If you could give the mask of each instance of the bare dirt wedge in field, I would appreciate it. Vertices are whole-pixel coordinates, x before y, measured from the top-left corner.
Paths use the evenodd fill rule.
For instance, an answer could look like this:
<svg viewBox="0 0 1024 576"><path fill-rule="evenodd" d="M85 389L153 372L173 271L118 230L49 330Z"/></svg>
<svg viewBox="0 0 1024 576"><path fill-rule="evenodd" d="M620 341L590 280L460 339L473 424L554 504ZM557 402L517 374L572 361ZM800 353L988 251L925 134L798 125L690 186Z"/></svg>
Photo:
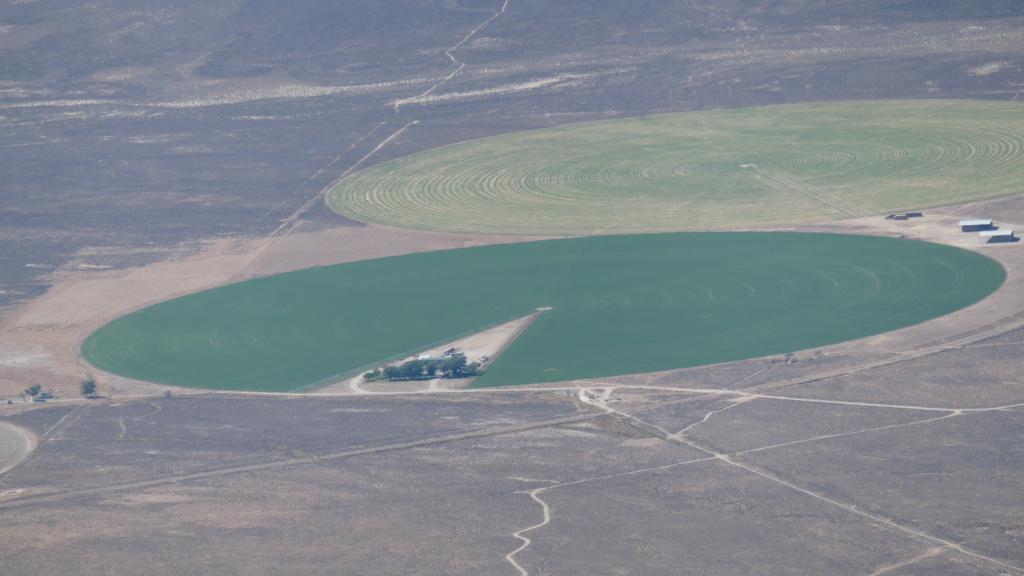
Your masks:
<svg viewBox="0 0 1024 576"><path fill-rule="evenodd" d="M396 362L400 363L414 359L420 354L426 354L439 359L449 348L454 348L464 353L468 362L489 362L495 359L530 326L537 317L546 310L540 309L534 313L465 337L417 353ZM416 390L416 382L364 382L361 374L340 382L317 388L315 392L322 393L381 391L393 391L397 389L405 389ZM461 388L469 385L474 379L467 378L458 380L435 379L426 384L428 390Z"/></svg>

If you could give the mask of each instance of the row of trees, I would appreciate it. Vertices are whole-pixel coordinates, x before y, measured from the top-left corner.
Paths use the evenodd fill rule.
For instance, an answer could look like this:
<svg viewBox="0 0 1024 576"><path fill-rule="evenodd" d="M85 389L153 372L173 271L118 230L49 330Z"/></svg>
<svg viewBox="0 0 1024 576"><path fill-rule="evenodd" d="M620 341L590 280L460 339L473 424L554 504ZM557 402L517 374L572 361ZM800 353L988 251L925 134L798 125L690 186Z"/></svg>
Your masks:
<svg viewBox="0 0 1024 576"><path fill-rule="evenodd" d="M43 401L55 398L56 396L52 389L45 391L43 391L41 386L37 384L33 384L25 389L22 394L35 401Z"/></svg>
<svg viewBox="0 0 1024 576"><path fill-rule="evenodd" d="M34 384L24 389L22 396L27 397L34 401L44 401L56 398L56 395L52 389L44 391L40 384ZM98 394L98 384L93 376L88 376L80 382L80 390L83 397L88 398L96 398Z"/></svg>
<svg viewBox="0 0 1024 576"><path fill-rule="evenodd" d="M477 362L469 363L464 355L461 354L439 359L414 359L399 365L386 366L366 373L363 378L368 381L386 379L390 381L403 380L415 380L439 378L459 378L475 376L479 374L481 365Z"/></svg>

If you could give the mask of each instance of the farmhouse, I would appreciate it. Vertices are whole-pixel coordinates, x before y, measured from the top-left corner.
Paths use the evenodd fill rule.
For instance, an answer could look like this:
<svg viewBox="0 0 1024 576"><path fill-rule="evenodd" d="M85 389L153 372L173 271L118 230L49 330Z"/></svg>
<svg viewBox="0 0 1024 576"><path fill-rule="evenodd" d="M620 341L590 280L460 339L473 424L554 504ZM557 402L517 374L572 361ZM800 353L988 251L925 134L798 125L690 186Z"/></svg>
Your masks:
<svg viewBox="0 0 1024 576"><path fill-rule="evenodd" d="M970 219L968 220L962 220L958 223L963 232L967 232L989 230L993 228L993 220L989 219Z"/></svg>
<svg viewBox="0 0 1024 576"><path fill-rule="evenodd" d="M987 230L979 232L979 236L988 243L1009 242L1017 241L1013 229L1007 229L1005 230Z"/></svg>

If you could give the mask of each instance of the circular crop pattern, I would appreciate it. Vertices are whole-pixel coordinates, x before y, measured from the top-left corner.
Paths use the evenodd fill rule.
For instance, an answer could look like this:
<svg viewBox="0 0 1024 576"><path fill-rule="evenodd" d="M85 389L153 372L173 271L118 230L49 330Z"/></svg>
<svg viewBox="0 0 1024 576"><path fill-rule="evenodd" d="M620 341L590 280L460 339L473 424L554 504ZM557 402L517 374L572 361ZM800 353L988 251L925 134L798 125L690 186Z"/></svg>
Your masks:
<svg viewBox="0 0 1024 576"><path fill-rule="evenodd" d="M614 232L673 231L781 225L862 216L1023 192L1019 171L1024 157L1024 104L933 100L810 104L685 113L564 126L461 143L377 165L340 182L327 196L330 207L355 219L409 228L509 234L589 234Z"/></svg>
<svg viewBox="0 0 1024 576"><path fill-rule="evenodd" d="M795 233L683 233L596 237L502 245L419 254L310 269L226 286L162 303L113 321L87 338L82 347L85 358L103 370L144 380L205 388L288 391L310 386L530 314L538 308L549 307L484 373L477 385L508 385L658 371L794 351L871 335L924 321L974 303L996 289L1005 278L1001 266L976 253L940 245L887 238Z"/></svg>

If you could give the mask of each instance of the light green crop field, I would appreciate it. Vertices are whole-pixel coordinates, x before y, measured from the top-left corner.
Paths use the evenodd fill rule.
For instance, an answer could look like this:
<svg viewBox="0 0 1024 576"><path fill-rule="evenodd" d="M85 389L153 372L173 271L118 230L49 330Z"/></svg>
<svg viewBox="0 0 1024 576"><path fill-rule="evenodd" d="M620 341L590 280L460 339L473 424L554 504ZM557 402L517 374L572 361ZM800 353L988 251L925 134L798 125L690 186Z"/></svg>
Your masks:
<svg viewBox="0 0 1024 576"><path fill-rule="evenodd" d="M105 371L150 381L201 388L279 391L302 389L526 315L540 307L549 307L475 383L483 387L651 372L788 352L858 338L918 323L972 304L997 289L1005 279L1001 265L981 255L948 246L890 238L791 233L680 233L595 237L480 247L393 257L311 269L243 282L164 302L117 319L86 338L82 348L85 359Z"/></svg>
<svg viewBox="0 0 1024 576"><path fill-rule="evenodd" d="M341 181L327 196L333 210L360 220L416 229L513 234L583 234L756 228L831 220L927 207L1024 192L1020 171L1024 156L1024 104L978 101L916 100L805 104L683 113L564 126L460 143L377 165Z"/></svg>

